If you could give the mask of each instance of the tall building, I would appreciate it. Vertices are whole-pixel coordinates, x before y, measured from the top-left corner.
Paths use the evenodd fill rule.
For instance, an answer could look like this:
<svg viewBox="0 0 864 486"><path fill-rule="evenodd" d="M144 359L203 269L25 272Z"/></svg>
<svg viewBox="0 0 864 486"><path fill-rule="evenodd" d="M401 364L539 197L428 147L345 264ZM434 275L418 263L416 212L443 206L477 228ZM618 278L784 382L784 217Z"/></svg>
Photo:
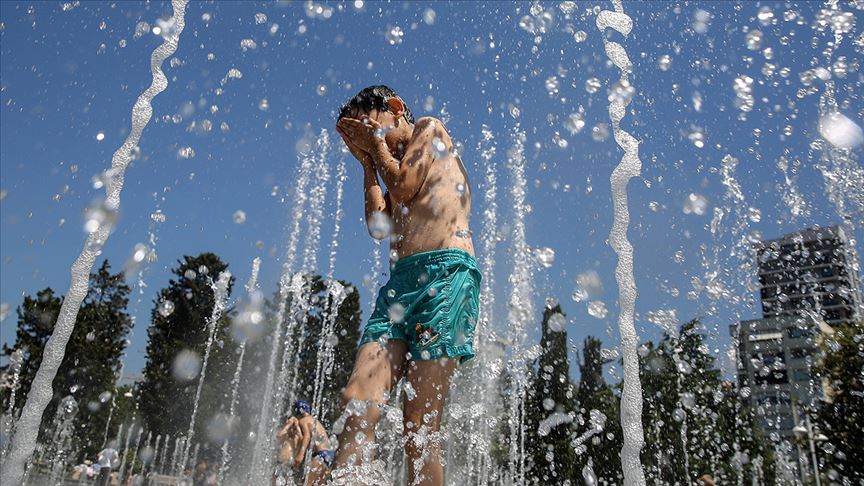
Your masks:
<svg viewBox="0 0 864 486"><path fill-rule="evenodd" d="M859 263L853 247L844 231L838 225L824 228L809 229L789 234L777 239L762 242L755 245L758 260L759 278L763 317L802 315L808 311L814 311L828 324L832 326L847 324L860 318L862 304L858 275Z"/></svg>
<svg viewBox="0 0 864 486"><path fill-rule="evenodd" d="M758 425L775 440L791 442L794 427L802 421L797 415L815 407L821 397L821 382L811 379L811 369L817 358L817 337L821 329L847 324L863 317L862 302L859 278L859 265L853 244L840 226L807 229L753 245L757 255L763 318L742 321L731 326L731 334L738 338L738 380L743 404L755 411Z"/></svg>

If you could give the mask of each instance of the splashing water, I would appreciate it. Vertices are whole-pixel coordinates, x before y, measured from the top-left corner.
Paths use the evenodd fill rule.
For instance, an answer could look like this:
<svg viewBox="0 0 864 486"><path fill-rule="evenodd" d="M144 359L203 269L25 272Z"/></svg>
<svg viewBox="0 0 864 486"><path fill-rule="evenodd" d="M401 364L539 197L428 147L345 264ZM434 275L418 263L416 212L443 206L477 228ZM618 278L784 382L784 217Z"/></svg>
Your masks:
<svg viewBox="0 0 864 486"><path fill-rule="evenodd" d="M326 279L327 291L329 305L327 315L322 328L316 366L316 378L312 404L312 416L321 417L325 406L322 402L322 395L325 383L331 375L334 363L334 348L336 344L331 336L335 338L334 331L339 309L347 294L345 287L339 282L334 279L336 259L342 218L344 213L342 203L346 173L345 154L343 150L338 163L336 174L336 195L333 233L331 238L328 268Z"/></svg>
<svg viewBox="0 0 864 486"><path fill-rule="evenodd" d="M313 161L311 157L303 156L295 187L291 225L283 271L279 281L279 300L272 339L272 345L268 365L258 429L256 435L256 441L250 466L249 475L249 481L254 484L268 481L267 472L264 468L264 462L270 453L272 441L270 432L275 429L277 416L273 414L274 400L274 386L278 354L282 337L282 331L287 309L287 302L291 293L291 281L294 262L296 258L301 228L301 223L307 198L306 190L312 171Z"/></svg>
<svg viewBox="0 0 864 486"><path fill-rule="evenodd" d="M229 409L228 423L229 427L234 424L239 390L240 379L243 367L246 350L247 339L245 335L239 346L240 352L232 381L232 391ZM250 277L245 287L249 301L249 305L252 306L256 300L256 294L258 291L258 278L261 261L260 257L257 257L253 260L251 273ZM229 442L230 434L226 434L221 450L222 457L218 475L218 484L223 484L225 476L228 471L230 458L229 449Z"/></svg>
<svg viewBox="0 0 864 486"><path fill-rule="evenodd" d="M615 277L619 287L619 304L620 312L618 320L621 338L624 367L624 381L621 399L621 419L624 442L621 452L621 458L625 486L640 486L645 484L645 478L641 463L640 452L644 443L644 437L641 420L642 412L642 393L637 352L638 338L634 325L635 304L637 293L633 271L633 250L626 233L630 218L627 203L627 184L630 178L640 176L641 162L638 155L639 142L619 126L631 98L610 98L609 113L616 142L625 153L619 164L614 170L610 178L614 207L614 220L609 240L618 257ZM597 27L603 35L608 27L626 37L632 29L632 20L624 13L621 0L613 0L614 12L606 10L599 12L596 21ZM607 56L621 72L621 82L628 82L632 66L624 47L618 43L607 39L604 34L603 40Z"/></svg>
<svg viewBox="0 0 864 486"><path fill-rule="evenodd" d="M72 282L64 300L52 334L45 347L42 361L31 386L31 390L16 426L16 431L11 443L9 455L1 465L0 482L7 484L17 484L22 481L27 461L34 451L40 422L44 411L53 394L51 385L64 356L66 345L73 330L81 304L88 291L89 275L97 256L107 240L111 230L110 225L101 225L97 230L89 234L81 253L72 266ZM123 186L125 171L131 159L133 149L138 145L141 136L153 113L152 100L169 86L167 78L161 69L162 63L177 50L180 36L185 26L185 10L188 0L172 0L174 26L169 35L163 37L163 43L153 51L150 65L152 76L151 85L140 95L132 109L132 129L123 144L114 154L112 160L112 177L106 185L106 206L117 209L120 205L120 194Z"/></svg>
<svg viewBox="0 0 864 486"><path fill-rule="evenodd" d="M512 238L514 261L509 280L512 284L508 304L508 335L512 341L511 345L513 357L514 389L510 404L510 424L509 469L514 476L512 480L518 484L525 483L525 434L525 404L528 381L525 370L531 358L528 352L526 331L533 318L533 277L531 273L531 264L534 259L527 242L526 227L527 204L526 199L526 162L524 154L525 134L517 124L511 132L515 143L508 154L508 163L511 173L511 195L514 208Z"/></svg>
<svg viewBox="0 0 864 486"><path fill-rule="evenodd" d="M210 284L214 295L214 302L212 311L208 323L209 332L195 396L188 431L185 438L186 444L179 467L185 469L188 458L189 450L194 438L194 430L200 398L205 378L211 350L218 325L224 311L230 283L232 276L229 271L224 271L219 274L217 282Z"/></svg>

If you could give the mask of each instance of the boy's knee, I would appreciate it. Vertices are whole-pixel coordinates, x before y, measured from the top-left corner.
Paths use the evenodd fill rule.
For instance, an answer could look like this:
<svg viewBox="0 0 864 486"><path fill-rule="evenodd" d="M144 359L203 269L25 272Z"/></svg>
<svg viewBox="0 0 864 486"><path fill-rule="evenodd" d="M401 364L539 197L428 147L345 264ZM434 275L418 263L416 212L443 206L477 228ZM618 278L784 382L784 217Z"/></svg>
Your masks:
<svg viewBox="0 0 864 486"><path fill-rule="evenodd" d="M342 410L350 416L363 416L373 420L377 419L380 414L380 399L376 397L368 391L354 385L350 384L343 390L341 397Z"/></svg>

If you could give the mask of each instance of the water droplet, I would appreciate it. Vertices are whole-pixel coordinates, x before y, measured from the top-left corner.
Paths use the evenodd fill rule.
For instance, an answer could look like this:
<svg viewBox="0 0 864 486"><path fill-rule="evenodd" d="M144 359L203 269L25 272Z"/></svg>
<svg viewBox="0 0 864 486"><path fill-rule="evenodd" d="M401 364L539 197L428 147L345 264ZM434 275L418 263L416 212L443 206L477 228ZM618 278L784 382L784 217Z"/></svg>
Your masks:
<svg viewBox="0 0 864 486"><path fill-rule="evenodd" d="M692 26L695 32L699 34L705 34L709 29L712 17L711 13L705 10L701 9L697 9L693 15L693 22Z"/></svg>
<svg viewBox="0 0 864 486"><path fill-rule="evenodd" d="M389 217L384 212L376 211L371 214L368 223L368 228L371 236L377 240L382 240L389 237L392 232L392 223Z"/></svg>
<svg viewBox="0 0 864 486"><path fill-rule="evenodd" d="M240 42L240 46L242 51L245 52L249 50L252 50L257 48L257 44L255 40L248 38L246 39L242 39Z"/></svg>
<svg viewBox="0 0 864 486"><path fill-rule="evenodd" d="M613 84L609 91L608 100L611 103L619 103L625 105L629 103L635 93L635 88L625 78Z"/></svg>
<svg viewBox="0 0 864 486"><path fill-rule="evenodd" d="M560 82L557 76L552 76L547 78L545 82L545 86L546 90L550 97L557 95L559 91Z"/></svg>
<svg viewBox="0 0 864 486"><path fill-rule="evenodd" d="M574 38L577 43L581 43L587 40L587 34L584 30L575 31Z"/></svg>
<svg viewBox="0 0 864 486"><path fill-rule="evenodd" d="M575 113L571 113L568 117L565 123L565 127L571 135L575 135L579 133L585 126L584 113L582 111Z"/></svg>
<svg viewBox="0 0 864 486"><path fill-rule="evenodd" d="M268 18L266 14L262 13L256 13L255 16L255 23L259 25L264 24L267 22Z"/></svg>
<svg viewBox="0 0 864 486"><path fill-rule="evenodd" d="M748 49L753 51L761 49L762 37L762 31L755 29L748 32L745 37L746 41L746 45Z"/></svg>
<svg viewBox="0 0 864 486"><path fill-rule="evenodd" d="M686 392L682 392L680 398L680 402L683 407L687 409L692 409L695 405L695 397L692 393Z"/></svg>
<svg viewBox="0 0 864 486"><path fill-rule="evenodd" d="M697 129L688 135L688 139L698 148L704 148L704 135L700 129Z"/></svg>
<svg viewBox="0 0 864 486"><path fill-rule="evenodd" d="M650 322L658 326L672 336L677 336L678 320L676 310L672 309L671 310L661 309L660 310L650 311L645 313L645 319Z"/></svg>
<svg viewBox="0 0 864 486"><path fill-rule="evenodd" d="M392 323L400 323L404 321L404 316L405 310L403 305L397 302L390 305L388 309L388 317Z"/></svg>
<svg viewBox="0 0 864 486"><path fill-rule="evenodd" d="M263 98L259 101L258 106L259 110L263 111L267 111L269 108L269 102L267 98Z"/></svg>
<svg viewBox="0 0 864 486"><path fill-rule="evenodd" d="M598 481L589 460L589 463L585 465L582 469L582 474L585 486L598 486Z"/></svg>
<svg viewBox="0 0 864 486"><path fill-rule="evenodd" d="M436 12L431 8L426 8L423 13L423 18L424 22L428 25L432 25L435 23L436 17Z"/></svg>
<svg viewBox="0 0 864 486"><path fill-rule="evenodd" d="M169 300L163 300L158 307L158 311L160 315L167 318L169 316L174 312L175 306L173 302Z"/></svg>
<svg viewBox="0 0 864 486"><path fill-rule="evenodd" d="M824 139L836 147L846 149L851 149L861 145L864 140L864 133L860 126L840 112L834 112L822 116L819 121L819 133Z"/></svg>
<svg viewBox="0 0 864 486"><path fill-rule="evenodd" d="M101 142L102 141L105 139L105 135L104 132L100 132L102 131L98 132L96 136L96 140Z"/></svg>
<svg viewBox="0 0 864 486"><path fill-rule="evenodd" d="M85 217L84 230L88 233L95 233L104 227L110 231L117 219L117 213L116 208L110 207L106 200L97 200L88 207L85 211Z"/></svg>
<svg viewBox="0 0 864 486"><path fill-rule="evenodd" d="M434 137L432 141L432 145L435 158L440 159L446 157L447 155L446 145L444 141L437 137Z"/></svg>
<svg viewBox="0 0 864 486"><path fill-rule="evenodd" d="M316 91L317 95L322 96L326 95L327 89L326 85L322 84L321 84L317 86Z"/></svg>
<svg viewBox="0 0 864 486"><path fill-rule="evenodd" d="M150 217L152 221L159 223L163 223L167 220L167 216L160 210L157 210L153 213L151 213Z"/></svg>
<svg viewBox="0 0 864 486"><path fill-rule="evenodd" d="M587 292L584 288L579 287L572 292L571 297L575 302L581 302L585 300L589 297Z"/></svg>
<svg viewBox="0 0 864 486"><path fill-rule="evenodd" d="M690 193L685 200L683 207L683 212L686 214L694 214L700 216L705 214L709 206L708 199L698 193Z"/></svg>
<svg viewBox="0 0 864 486"><path fill-rule="evenodd" d="M609 136L609 129L608 125L604 123L596 124L592 129L592 138L594 141L601 142L606 140Z"/></svg>
<svg viewBox="0 0 864 486"><path fill-rule="evenodd" d="M760 23L766 26L771 24L774 18L774 14L771 8L767 6L762 6L759 10L757 17Z"/></svg>
<svg viewBox="0 0 864 486"><path fill-rule="evenodd" d="M752 110L755 103L755 100L752 94L752 89L753 79L746 75L740 75L734 80L733 88L736 94L735 106L743 112L748 112Z"/></svg>
<svg viewBox="0 0 864 486"><path fill-rule="evenodd" d="M192 350L187 349L178 353L173 362L172 371L173 377L179 381L190 381L197 377L201 367L201 360L199 354Z"/></svg>
<svg viewBox="0 0 864 486"><path fill-rule="evenodd" d="M601 85L601 81L595 77L587 79L585 84L585 88L587 92L593 94L600 90Z"/></svg>
<svg viewBox="0 0 864 486"><path fill-rule="evenodd" d="M600 301L590 301L588 304L588 312L591 316L599 319L603 319L607 316L608 312L607 308L604 302Z"/></svg>
<svg viewBox="0 0 864 486"><path fill-rule="evenodd" d="M553 332L559 332L563 331L566 324L566 320L564 315L560 313L555 313L550 315L547 321L547 325L549 330Z"/></svg>
<svg viewBox="0 0 864 486"><path fill-rule="evenodd" d="M658 68L662 71L667 71L671 67L672 59L670 55L664 54L659 57L657 62Z"/></svg>
<svg viewBox="0 0 864 486"><path fill-rule="evenodd" d="M246 219L246 213L242 210L238 210L234 212L233 216L233 220L235 224L241 224L245 223Z"/></svg>
<svg viewBox="0 0 864 486"><path fill-rule="evenodd" d="M551 267L554 262L555 257L555 253L553 249L546 247L535 249L535 256L545 268Z"/></svg>
<svg viewBox="0 0 864 486"><path fill-rule="evenodd" d="M385 38L389 45L397 45L403 43L404 32L399 26L395 26L388 29L385 33Z"/></svg>
<svg viewBox="0 0 864 486"><path fill-rule="evenodd" d="M186 146L188 147L182 147L178 149L177 156L182 159L187 159L194 158L196 154L194 148Z"/></svg>
<svg viewBox="0 0 864 486"><path fill-rule="evenodd" d="M747 212L749 220L752 222L757 223L761 221L761 212L758 208L749 207Z"/></svg>

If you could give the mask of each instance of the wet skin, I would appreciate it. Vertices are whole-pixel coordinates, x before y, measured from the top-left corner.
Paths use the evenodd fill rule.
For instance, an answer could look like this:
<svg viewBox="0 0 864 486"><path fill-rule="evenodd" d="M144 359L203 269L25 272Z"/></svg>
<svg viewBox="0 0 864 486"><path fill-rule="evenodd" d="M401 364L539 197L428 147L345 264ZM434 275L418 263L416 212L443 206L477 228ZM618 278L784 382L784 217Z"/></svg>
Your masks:
<svg viewBox="0 0 864 486"><path fill-rule="evenodd" d="M459 248L473 255L474 249L468 222L471 208L471 190L466 171L460 158L453 151L452 141L443 124L434 118L422 118L412 125L403 117L400 102L394 102L387 111L356 112L337 121L337 129L351 152L363 166L365 205L367 225L378 211L392 220L390 247L401 258L417 253L448 248ZM339 445L334 462L334 478L338 476L340 469L367 463L374 458L370 446L375 440L375 427L381 416L381 407L403 375L417 394L411 400L406 394L403 404L403 432L406 437L405 450L408 460L408 485L439 486L443 484L443 468L438 433L451 378L458 360L446 358L422 361L408 360L406 343L397 339L382 343L370 342L359 348L351 377L343 393L343 411L349 402L361 401L360 413L349 417L339 438ZM363 479L355 476L353 484L364 484ZM385 195L379 179L379 175L388 189Z"/></svg>

